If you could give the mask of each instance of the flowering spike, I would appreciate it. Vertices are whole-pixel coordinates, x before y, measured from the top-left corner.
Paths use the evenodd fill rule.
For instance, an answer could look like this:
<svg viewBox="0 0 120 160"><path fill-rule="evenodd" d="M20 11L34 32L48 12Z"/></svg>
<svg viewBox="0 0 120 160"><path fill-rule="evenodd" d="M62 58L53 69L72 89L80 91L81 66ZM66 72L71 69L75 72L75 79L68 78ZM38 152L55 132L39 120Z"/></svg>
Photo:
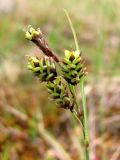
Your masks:
<svg viewBox="0 0 120 160"><path fill-rule="evenodd" d="M53 82L48 82L47 84L48 92L52 95L53 99L55 99L58 105L59 104L62 108L67 109L71 109L69 110L73 111L74 104L75 103L71 102L71 99L68 92L67 87L64 83L63 85L62 79L61 77L57 77Z"/></svg>
<svg viewBox="0 0 120 160"><path fill-rule="evenodd" d="M62 67L63 75L67 82L73 85L75 85L79 83L81 79L81 77L85 75L85 67L84 69L83 64L81 60L80 51L78 50L75 51L71 51L65 50L65 58L63 59L61 67Z"/></svg>
<svg viewBox="0 0 120 160"><path fill-rule="evenodd" d="M56 68L54 62L51 58L47 57L41 58L39 59L35 57L29 57L28 62L29 60L28 65L28 69L29 69L42 81L52 81L57 77L57 73Z"/></svg>

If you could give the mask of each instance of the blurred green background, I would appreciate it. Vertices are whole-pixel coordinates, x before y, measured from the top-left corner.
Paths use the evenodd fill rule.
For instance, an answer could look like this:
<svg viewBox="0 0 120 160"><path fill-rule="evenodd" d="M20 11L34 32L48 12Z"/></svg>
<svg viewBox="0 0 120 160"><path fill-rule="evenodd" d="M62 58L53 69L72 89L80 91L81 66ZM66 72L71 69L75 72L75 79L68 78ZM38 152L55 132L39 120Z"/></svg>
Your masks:
<svg viewBox="0 0 120 160"><path fill-rule="evenodd" d="M119 119L120 109L120 102L119 98L120 94L120 39L120 0L35 0L0 0L0 133L0 160L62 160L62 154L68 156L68 160L82 160L82 152L80 143L81 139L81 131L78 124L73 120L68 112L59 109L54 102L48 99L48 94L44 84L40 84L38 80L35 79L27 69L27 60L26 55L31 54L38 54L42 52L33 44L25 39L24 32L29 24L36 28L40 27L43 32L44 33L49 45L58 55L62 57L65 49L74 50L75 48L73 36L66 17L63 10L65 8L68 12L74 25L78 38L79 45L86 64L87 69L89 73L87 77L85 89L88 101L90 126L90 134L92 142L90 147L92 160L115 160L120 159L119 154L116 159L114 157L114 153L119 152L120 118ZM37 128L39 122L45 125L44 131ZM60 151L60 154L56 148L58 147ZM78 98L80 98L79 93L78 94Z"/></svg>

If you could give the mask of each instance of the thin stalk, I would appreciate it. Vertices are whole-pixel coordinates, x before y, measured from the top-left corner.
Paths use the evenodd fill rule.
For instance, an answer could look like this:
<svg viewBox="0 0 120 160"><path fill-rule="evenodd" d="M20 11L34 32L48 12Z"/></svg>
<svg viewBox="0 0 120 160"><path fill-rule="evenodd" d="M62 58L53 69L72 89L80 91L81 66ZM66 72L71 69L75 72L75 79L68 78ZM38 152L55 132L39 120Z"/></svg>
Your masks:
<svg viewBox="0 0 120 160"><path fill-rule="evenodd" d="M72 31L73 35L76 48L76 50L79 50L79 47L77 38L76 33L74 29L74 27L68 13L64 8L64 11L69 22L70 27Z"/></svg>
<svg viewBox="0 0 120 160"><path fill-rule="evenodd" d="M83 126L84 127L82 122L78 116L77 117L77 113L76 110L73 110L72 114L73 112L73 115L80 124L83 130ZM83 131L83 136L84 134L84 129Z"/></svg>
<svg viewBox="0 0 120 160"><path fill-rule="evenodd" d="M69 83L69 88L73 98L75 105L76 103L77 111L74 109L72 113L73 113L73 115L80 124L82 128L83 132L83 136L84 135L84 131L83 126L84 128L82 121L78 116L79 112L78 114L79 110L77 109L79 109L79 105L76 98L75 93L75 87L70 84Z"/></svg>
<svg viewBox="0 0 120 160"><path fill-rule="evenodd" d="M83 118L83 131L84 135L85 147L85 160L89 160L89 151L88 147L89 143L88 130L88 124L87 113L86 102L86 98L84 94L84 78L82 78L80 83L80 87L82 99L83 107L83 115L84 113ZM75 30L71 20L67 11L65 9L64 11L65 13L69 22L70 27L72 31L73 35L76 48L76 50L79 50L79 47L77 38Z"/></svg>
<svg viewBox="0 0 120 160"><path fill-rule="evenodd" d="M70 91L72 95L73 99L78 111L79 111L79 107L80 108L75 95L75 87L70 84L68 84Z"/></svg>
<svg viewBox="0 0 120 160"><path fill-rule="evenodd" d="M89 151L87 147L85 147L85 160L89 160L90 159L89 156Z"/></svg>
<svg viewBox="0 0 120 160"><path fill-rule="evenodd" d="M85 150L85 156L86 160L89 160L89 152L88 148L89 144L89 138L88 133L89 135L88 130L88 120L87 116L88 118L87 111L86 102L86 98L84 94L84 76L81 80L80 85L81 94L82 98L83 110L83 117L84 115L83 121L84 125L83 123L84 127L83 130L84 128L84 136Z"/></svg>

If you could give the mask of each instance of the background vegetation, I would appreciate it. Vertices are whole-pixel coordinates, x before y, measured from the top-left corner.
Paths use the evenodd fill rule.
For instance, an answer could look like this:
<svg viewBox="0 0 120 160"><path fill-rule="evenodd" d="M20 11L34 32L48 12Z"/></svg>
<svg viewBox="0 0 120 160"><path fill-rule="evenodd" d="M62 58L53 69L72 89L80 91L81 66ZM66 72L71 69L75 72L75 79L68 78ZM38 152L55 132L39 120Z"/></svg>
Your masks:
<svg viewBox="0 0 120 160"><path fill-rule="evenodd" d="M90 147L91 153L91 159L96 160L118 160L120 151L120 97L120 41L120 0L44 0L46 1L39 0L1 0L0 5L0 160L55 160L72 159L77 160L82 159L82 151L80 143L81 139L81 131L77 122L73 120L67 111L59 109L54 102L48 99L48 93L43 84L33 77L27 69L26 64L27 63L25 55L32 54L38 54L42 52L33 44L25 40L23 31L30 24L35 27L40 27L47 39L49 44L59 56L64 55L64 50L67 49L71 50L75 49L73 37L64 13L63 8L67 9L72 20L77 33L80 47L89 73L87 77L85 91L87 98L87 102L89 110L89 120L91 143ZM80 100L81 98L79 92L77 95Z"/></svg>

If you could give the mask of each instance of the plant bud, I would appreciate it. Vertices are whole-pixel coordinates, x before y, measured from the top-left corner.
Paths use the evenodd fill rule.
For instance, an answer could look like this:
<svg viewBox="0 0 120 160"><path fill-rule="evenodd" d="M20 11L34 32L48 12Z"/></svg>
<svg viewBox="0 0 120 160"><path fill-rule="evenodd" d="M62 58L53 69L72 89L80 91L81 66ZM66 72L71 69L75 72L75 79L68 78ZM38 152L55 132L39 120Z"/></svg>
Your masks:
<svg viewBox="0 0 120 160"><path fill-rule="evenodd" d="M25 34L25 38L31 41L33 40L35 36L37 36L41 34L40 30L36 30L30 26L28 26L28 29Z"/></svg>

